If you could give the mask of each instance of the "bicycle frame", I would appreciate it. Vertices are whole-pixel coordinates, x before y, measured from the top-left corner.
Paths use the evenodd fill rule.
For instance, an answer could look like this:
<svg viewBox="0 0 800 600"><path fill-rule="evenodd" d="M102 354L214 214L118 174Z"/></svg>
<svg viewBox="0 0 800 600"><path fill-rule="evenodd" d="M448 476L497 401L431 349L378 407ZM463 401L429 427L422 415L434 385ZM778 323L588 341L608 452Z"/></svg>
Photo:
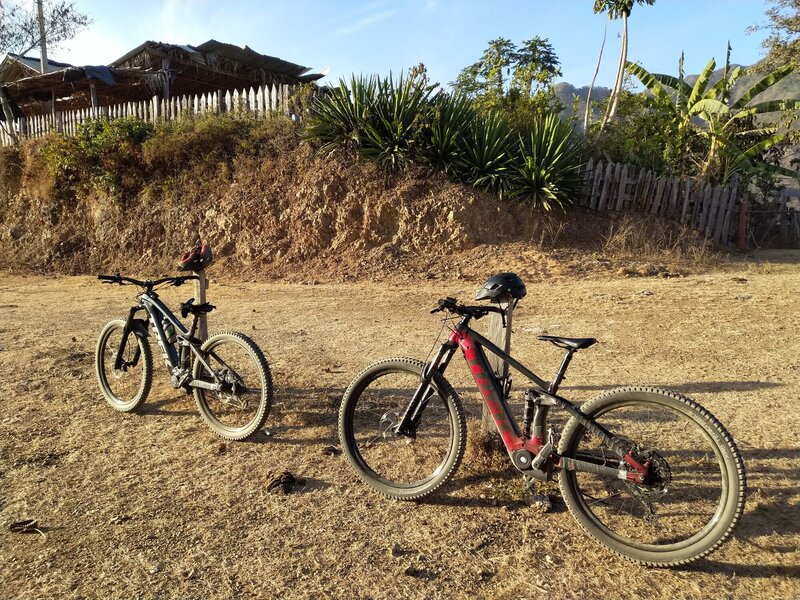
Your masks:
<svg viewBox="0 0 800 600"><path fill-rule="evenodd" d="M131 307L122 337L115 361L114 369L121 368L123 351L129 335L134 327L136 313L143 310L147 313L152 328L155 332L157 341L165 363L171 375L175 375L177 370L188 368L189 349L194 355L196 360L200 361L211 375L215 372L204 359L199 349L200 341L193 337L194 325L191 332L183 324L159 298L155 293L145 292L139 295L139 305ZM176 336L183 341L180 345L180 356L176 350L175 344L168 341L162 322L167 320L175 329ZM181 382L192 387L197 387L216 391L220 389L220 384L210 384L206 382L194 380L189 376ZM138 346L133 359L134 365L138 359Z"/></svg>
<svg viewBox="0 0 800 600"><path fill-rule="evenodd" d="M492 416L507 452L517 469L537 479L546 480L555 470L564 469L594 473L611 478L639 482L645 482L649 468L649 462L640 463L625 446L608 431L588 417L569 401L555 393L574 352L568 349L557 375L549 384L514 358L468 326L469 317L463 317L450 334L432 361L426 365L420 384L395 430L396 434L412 437L426 405L433 394L430 384L435 370L443 374L456 350L460 347L482 397ZM555 450L556 439L544 439L544 427L547 414L551 406L557 406L576 418L592 433L601 437L619 458L615 466L607 466L611 461L588 455L577 458L561 457ZM524 435L509 409L507 398L509 383L498 378L489 365L484 350L489 350L537 385L538 389L529 390L525 397L534 407L532 437ZM631 466L634 471L626 469L622 461Z"/></svg>

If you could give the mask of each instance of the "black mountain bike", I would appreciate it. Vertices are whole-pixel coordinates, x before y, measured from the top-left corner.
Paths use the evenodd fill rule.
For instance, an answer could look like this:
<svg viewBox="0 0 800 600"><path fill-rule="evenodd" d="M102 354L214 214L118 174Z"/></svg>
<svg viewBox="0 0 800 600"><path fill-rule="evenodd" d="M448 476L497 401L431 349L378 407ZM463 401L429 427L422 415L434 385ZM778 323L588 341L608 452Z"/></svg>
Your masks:
<svg viewBox="0 0 800 600"><path fill-rule="evenodd" d="M182 318L192 315L191 325L188 330L159 298L156 290L165 286L178 286L198 276L182 276L142 281L116 274L98 276L103 283L138 286L143 290L136 296L138 304L130 308L127 318L112 319L101 331L96 350L96 371L102 393L111 406L118 411L127 412L135 410L146 400L152 384L153 358L148 338L150 329L154 334L174 388L193 392L200 414L215 433L228 440L243 440L255 434L265 423L272 403L273 386L269 365L258 346L247 336L238 332L225 332L214 335L203 341L195 337L199 317L216 308L208 303L194 305L194 298L180 304ZM146 312L147 320L134 318L139 311Z"/></svg>
<svg viewBox="0 0 800 600"><path fill-rule="evenodd" d="M470 327L470 321L503 309L495 306L467 306L447 297L432 312L446 311L459 319L452 321L450 335L429 363L407 358L390 358L370 365L352 381L343 398L339 416L339 435L345 455L358 476L379 493L398 499L419 499L436 490L454 474L462 459L466 442L466 421L460 398L443 376L453 356L461 348L480 392L493 417L511 461L532 490L536 481L558 477L564 501L581 526L601 543L628 559L656 567L684 564L713 552L730 536L744 509L745 478L743 461L732 437L715 417L696 402L673 391L636 385L607 391L579 407L556 393L574 353L596 343L593 338L537 337L566 351L558 373L548 383ZM498 378L488 364L485 350L496 354L535 385L525 392L524 421L520 427L508 408L511 378ZM560 408L572 416L561 435L546 423L549 409Z"/></svg>

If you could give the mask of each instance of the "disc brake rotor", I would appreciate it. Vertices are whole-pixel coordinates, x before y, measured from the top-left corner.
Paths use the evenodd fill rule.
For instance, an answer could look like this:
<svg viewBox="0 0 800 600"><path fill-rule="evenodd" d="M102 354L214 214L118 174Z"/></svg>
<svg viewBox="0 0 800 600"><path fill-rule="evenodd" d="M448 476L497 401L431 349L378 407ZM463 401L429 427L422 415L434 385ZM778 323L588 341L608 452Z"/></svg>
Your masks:
<svg viewBox="0 0 800 600"><path fill-rule="evenodd" d="M641 452L636 455L641 462L650 462L649 481L646 483L641 483L625 482L628 489L632 495L641 501L648 502L663 497L668 493L671 482L671 471L667 462L661 455L654 451Z"/></svg>
<svg viewBox="0 0 800 600"><path fill-rule="evenodd" d="M382 438L386 439L395 437L394 432L399 416L396 411L386 411L381 417L379 423L379 433Z"/></svg>
<svg viewBox="0 0 800 600"><path fill-rule="evenodd" d="M242 409L247 408L247 400L236 393L238 388L244 389L245 387L238 376L228 369L223 369L216 373L223 386L217 393L218 396L223 403Z"/></svg>

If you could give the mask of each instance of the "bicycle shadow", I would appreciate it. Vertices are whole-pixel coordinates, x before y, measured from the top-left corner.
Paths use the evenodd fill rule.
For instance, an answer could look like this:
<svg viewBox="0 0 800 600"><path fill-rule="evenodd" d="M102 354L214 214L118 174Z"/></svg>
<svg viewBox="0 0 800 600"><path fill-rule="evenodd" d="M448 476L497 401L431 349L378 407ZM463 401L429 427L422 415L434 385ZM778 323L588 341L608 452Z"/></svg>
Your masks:
<svg viewBox="0 0 800 600"><path fill-rule="evenodd" d="M782 387L786 387L784 383L756 381L707 381L703 382L679 383L666 383L662 384L656 383L654 385L683 393L747 392ZM611 385L565 385L561 387L561 392L570 391L594 391L601 392L621 387L642 385L642 381L632 383L622 383Z"/></svg>
<svg viewBox="0 0 800 600"><path fill-rule="evenodd" d="M151 416L155 415L162 416L186 417L193 416L197 416L197 410L179 409L174 409L170 410L166 408L172 405L180 405L192 401L185 396L179 395L174 395L170 397L152 401L148 400L135 412L143 416Z"/></svg>

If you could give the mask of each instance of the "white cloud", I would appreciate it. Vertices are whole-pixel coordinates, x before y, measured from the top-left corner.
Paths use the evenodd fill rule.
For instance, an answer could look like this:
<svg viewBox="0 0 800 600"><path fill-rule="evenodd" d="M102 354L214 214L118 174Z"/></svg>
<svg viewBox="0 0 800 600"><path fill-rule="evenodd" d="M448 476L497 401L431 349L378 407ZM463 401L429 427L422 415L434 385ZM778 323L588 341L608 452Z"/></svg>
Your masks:
<svg viewBox="0 0 800 600"><path fill-rule="evenodd" d="M363 17L356 21L338 28L334 33L334 37L343 37L351 35L357 32L368 28L393 16L398 11L394 10L389 10Z"/></svg>

